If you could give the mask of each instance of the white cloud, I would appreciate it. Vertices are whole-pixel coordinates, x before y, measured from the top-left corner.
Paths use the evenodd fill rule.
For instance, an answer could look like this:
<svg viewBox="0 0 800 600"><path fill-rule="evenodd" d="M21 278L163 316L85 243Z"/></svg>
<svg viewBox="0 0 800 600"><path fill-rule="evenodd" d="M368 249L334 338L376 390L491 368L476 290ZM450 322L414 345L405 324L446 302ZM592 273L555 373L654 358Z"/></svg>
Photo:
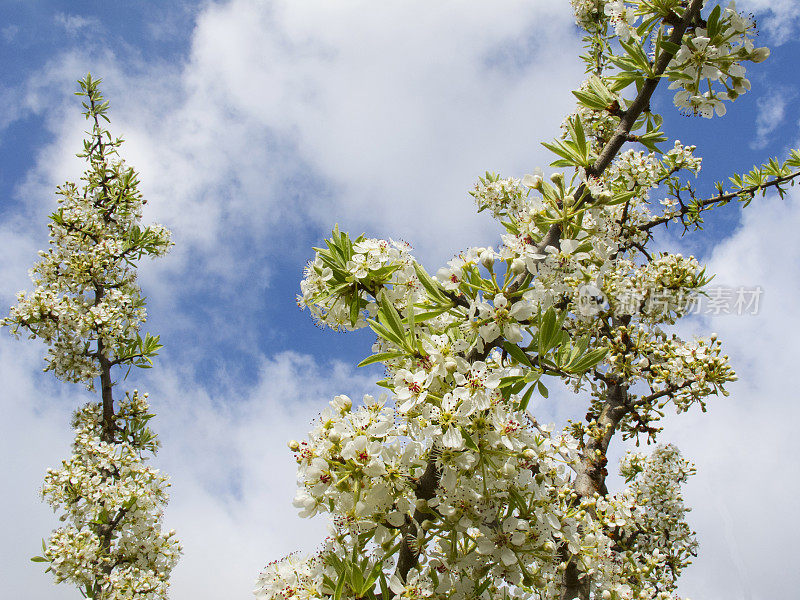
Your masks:
<svg viewBox="0 0 800 600"><path fill-rule="evenodd" d="M546 161L538 141L554 136L566 108L574 103L569 91L581 78L577 41L567 6L509 0L496 4L445 2L432 9L426 2L275 2L270 4L240 0L210 7L198 17L190 56L185 65L121 64L111 51L90 58L76 51L56 59L27 85L26 108L44 113L56 104L59 115L53 119L57 153L80 141L63 129L66 94L59 83L81 77L88 66L104 76L106 96L112 101L113 131L125 134L125 157L143 173L144 192L153 200L151 213L175 228L180 252L215 257L211 271L236 274L235 260L223 241L232 234L259 243L291 244L291 237L275 231L334 225L408 239L425 258L441 262L467 243L487 236L487 219L475 215L467 191L486 167L519 175ZM59 182L49 160L44 158L35 178L47 191ZM59 80L57 91L40 83Z"/></svg>
<svg viewBox="0 0 800 600"><path fill-rule="evenodd" d="M40 502L38 495L46 468L57 464L65 457L71 442L68 425L72 408L78 405L81 394L55 383L52 378L41 375L41 356L36 345L16 342L4 334L0 339L0 379L3 383L0 393L0 451L3 457L3 492L0 496L0 576L3 581L4 594L18 599L51 598L57 599L74 597L74 591L60 588L55 590L38 563L32 563L29 558L41 553L41 541L56 524L50 508Z"/></svg>
<svg viewBox="0 0 800 600"><path fill-rule="evenodd" d="M743 213L742 225L732 236L718 245L708 259L709 272L718 274L713 284L733 288L759 286L764 290L758 315L726 315L712 318L703 329L718 332L740 380L729 387L732 396L711 400L708 414L694 413L669 418L664 437L675 441L688 457L697 463L698 473L687 487L687 503L694 508L689 520L698 530L700 554L681 582L681 592L693 598L723 599L778 598L787 593L781 574L793 571L794 548L800 529L792 515L800 489L796 476L796 427L800 412L792 377L797 370L796 340L800 339L800 313L797 308L800 289L796 266L800 263L800 243L795 230L800 218L800 194L793 190L784 202L777 198L757 199Z"/></svg>
<svg viewBox="0 0 800 600"><path fill-rule="evenodd" d="M57 13L54 17L55 22L65 30L68 35L74 37L80 33L91 32L97 32L101 29L100 22L97 18L92 16L72 15L64 13Z"/></svg>
<svg viewBox="0 0 800 600"><path fill-rule="evenodd" d="M750 144L751 149L764 149L770 143L772 135L785 120L787 113L787 105L796 97L796 92L792 89L773 86L768 94L759 98L756 104L757 108L756 125L756 137Z"/></svg>
<svg viewBox="0 0 800 600"><path fill-rule="evenodd" d="M741 11L752 11L758 19L757 23L761 31L766 34L768 43L778 45L788 42L795 37L800 26L800 5L794 0L739 0L736 7Z"/></svg>

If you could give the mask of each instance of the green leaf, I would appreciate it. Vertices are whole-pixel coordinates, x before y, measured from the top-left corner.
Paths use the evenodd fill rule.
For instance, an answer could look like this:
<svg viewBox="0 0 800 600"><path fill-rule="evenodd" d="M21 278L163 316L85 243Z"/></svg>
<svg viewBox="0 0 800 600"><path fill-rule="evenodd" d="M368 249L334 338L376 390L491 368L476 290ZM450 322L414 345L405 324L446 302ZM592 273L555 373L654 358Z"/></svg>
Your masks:
<svg viewBox="0 0 800 600"><path fill-rule="evenodd" d="M538 342L538 353L541 357L546 354L560 342L561 338L561 330L566 314L564 311L557 319L555 310L551 307L546 311L544 315L540 320Z"/></svg>
<svg viewBox="0 0 800 600"><path fill-rule="evenodd" d="M448 304L452 306L450 301L440 288L438 283L430 277L423 267L414 261L413 266L419 280L430 297L439 304Z"/></svg>
<svg viewBox="0 0 800 600"><path fill-rule="evenodd" d="M518 410L523 411L521 410L526 410L533 392L535 385L530 385L521 398L518 405ZM541 384L541 382L538 383Z"/></svg>
<svg viewBox="0 0 800 600"><path fill-rule="evenodd" d="M707 33L708 37L713 39L719 31L719 20L721 13L721 8L718 4L710 13L707 19Z"/></svg>
<svg viewBox="0 0 800 600"><path fill-rule="evenodd" d="M526 353L515 344L507 341L503 341L503 348L520 364L526 365L530 368L534 368L529 358Z"/></svg>
<svg viewBox="0 0 800 600"><path fill-rule="evenodd" d="M383 362L404 356L404 352L393 351L388 352L377 353L362 360L357 366L361 367L365 366L379 362Z"/></svg>
<svg viewBox="0 0 800 600"><path fill-rule="evenodd" d="M416 321L420 323L440 315L450 310L451 306L445 306L432 310L423 312L416 314Z"/></svg>
<svg viewBox="0 0 800 600"><path fill-rule="evenodd" d="M601 348L587 352L575 360L570 362L566 369L571 373L582 374L599 363L607 355L607 349Z"/></svg>
<svg viewBox="0 0 800 600"><path fill-rule="evenodd" d="M406 310L407 314L405 321L408 327L409 334L412 348L416 345L416 323L413 305L409 305Z"/></svg>
<svg viewBox="0 0 800 600"><path fill-rule="evenodd" d="M499 386L500 389L511 386L519 382L524 382L525 378L524 376L510 376L501 378Z"/></svg>
<svg viewBox="0 0 800 600"><path fill-rule="evenodd" d="M400 348L405 348L404 339L399 338L392 332L378 322L372 319L367 319L367 323L374 332L379 336L391 342L396 346Z"/></svg>
<svg viewBox="0 0 800 600"><path fill-rule="evenodd" d="M540 379L537 383L538 390L541 396L545 398L548 398L549 394L548 390L541 380ZM531 388L533 387L532 385Z"/></svg>
<svg viewBox="0 0 800 600"><path fill-rule="evenodd" d="M350 324L354 328L358 320L359 312L359 298L357 294L355 294L350 303L350 308L349 312Z"/></svg>
<svg viewBox="0 0 800 600"><path fill-rule="evenodd" d="M30 559L31 562L50 562L50 560L42 556L35 556L31 558Z"/></svg>
<svg viewBox="0 0 800 600"><path fill-rule="evenodd" d="M343 569L341 573L339 574L339 578L333 596L334 600L341 600L342 594L344 587L346 576L346 569Z"/></svg>
<svg viewBox="0 0 800 600"><path fill-rule="evenodd" d="M362 597L368 592L373 589L379 575L382 571L383 561L378 561L370 571L357 595L358 597Z"/></svg>
<svg viewBox="0 0 800 600"><path fill-rule="evenodd" d="M478 447L477 445L465 427L461 427L460 429L465 442L465 445L472 450L477 451Z"/></svg>
<svg viewBox="0 0 800 600"><path fill-rule="evenodd" d="M604 110L607 106L596 94L589 92L589 93L579 90L573 90L572 94L576 96L581 103L588 108L595 110Z"/></svg>
<svg viewBox="0 0 800 600"><path fill-rule="evenodd" d="M404 346L405 337L405 333L402 320L399 313L392 303L390 303L386 297L386 292L382 291L379 295L379 307L380 305L379 316L383 316L382 322L396 335L398 339L403 341L399 345Z"/></svg>
<svg viewBox="0 0 800 600"><path fill-rule="evenodd" d="M669 53L674 56L679 51L680 47L679 45L665 39L660 41L661 49Z"/></svg>

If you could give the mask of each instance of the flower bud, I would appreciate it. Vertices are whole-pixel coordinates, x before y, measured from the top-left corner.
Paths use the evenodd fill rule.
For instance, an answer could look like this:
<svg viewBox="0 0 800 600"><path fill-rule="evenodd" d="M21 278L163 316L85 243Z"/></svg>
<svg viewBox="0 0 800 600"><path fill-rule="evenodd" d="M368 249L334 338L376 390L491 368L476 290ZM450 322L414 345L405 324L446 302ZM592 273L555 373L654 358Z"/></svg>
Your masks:
<svg viewBox="0 0 800 600"><path fill-rule="evenodd" d="M526 265L524 261L520 258L515 258L511 264L511 271L516 274L523 273L526 269Z"/></svg>
<svg viewBox="0 0 800 600"><path fill-rule="evenodd" d="M525 175L522 180L523 185L533 189L540 190L542 186L542 177L539 175Z"/></svg>
<svg viewBox="0 0 800 600"><path fill-rule="evenodd" d="M288 446L289 448L292 452L296 452L300 449L300 445L298 441L296 440L292 440L288 442Z"/></svg>
<svg viewBox="0 0 800 600"><path fill-rule="evenodd" d="M765 60L770 56L770 52L769 48L765 47L761 47L759 48L755 48L750 55L750 59L752 62L759 63Z"/></svg>
<svg viewBox="0 0 800 600"><path fill-rule="evenodd" d="M483 266L488 270L493 268L494 262L494 252L490 249L484 249L480 254L480 261Z"/></svg>

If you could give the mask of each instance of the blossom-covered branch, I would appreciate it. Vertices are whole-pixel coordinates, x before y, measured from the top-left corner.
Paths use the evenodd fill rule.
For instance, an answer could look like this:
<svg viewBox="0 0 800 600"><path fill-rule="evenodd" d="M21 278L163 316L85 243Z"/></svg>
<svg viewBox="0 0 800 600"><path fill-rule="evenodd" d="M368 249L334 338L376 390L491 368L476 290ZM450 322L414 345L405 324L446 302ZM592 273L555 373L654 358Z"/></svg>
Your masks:
<svg viewBox="0 0 800 600"><path fill-rule="evenodd" d="M167 478L145 463L159 445L148 424L152 417L146 395L135 391L115 405L112 367L149 367L161 346L158 336L138 333L146 315L144 301L136 281L136 262L144 256L164 256L171 244L169 231L160 225L141 226L143 199L138 190L138 176L117 155L123 140L113 138L104 127L108 106L98 87L99 81L89 75L80 82L86 117L91 126L81 156L88 162L81 189L72 182L58 188L58 208L49 219L50 246L31 271L35 290L19 293L9 316L1 322L17 336L24 332L47 343L46 369L64 381L82 383L95 390L95 378L100 380L100 402L88 404L76 412L73 424L76 433L72 456L57 469L48 470L42 495L67 524L55 530L35 561L48 563L56 582L67 581L77 586L84 596L96 600L165 599L170 575L181 551L174 532L162 532L162 511L167 499Z"/></svg>
<svg viewBox="0 0 800 600"><path fill-rule="evenodd" d="M347 396L336 396L304 442L292 441L300 485L295 501L302 517L324 512L331 516L333 533L317 554L305 560L291 556L268 565L257 582L258 599L308 598L587 599L674 598L678 577L697 550L679 488L694 470L673 445L661 444L648 456L629 454L619 467L629 486L615 492L607 487L608 452L616 436L657 443L664 410L670 403L678 413L701 407L736 377L716 337L686 341L669 331L711 279L696 258L649 250L652 227L691 213L675 211L667 200L664 215L654 215L651 191L662 187L678 193L692 188L680 178L701 172L696 147L676 141L664 152L663 118L652 111L651 99L666 79L680 111L708 118L725 114L725 104L750 89L743 63L763 61L770 51L753 46L755 23L731 6L707 6L703 0L572 0L578 25L585 30L587 80L574 93L579 106L563 123L561 137L545 144L554 157L548 177L541 169L517 179L486 173L471 192L479 211L489 210L505 230L497 247L469 247L432 276L413 258L409 244L347 235L336 228L306 267L298 301L322 326L344 331L370 326L378 338L363 365L382 363L387 394L355 404ZM585 412L560 432L538 424L534 402L559 380L586 398ZM794 154L788 163L734 180L735 196L746 197L793 180ZM699 207L705 209L730 199L721 196Z"/></svg>

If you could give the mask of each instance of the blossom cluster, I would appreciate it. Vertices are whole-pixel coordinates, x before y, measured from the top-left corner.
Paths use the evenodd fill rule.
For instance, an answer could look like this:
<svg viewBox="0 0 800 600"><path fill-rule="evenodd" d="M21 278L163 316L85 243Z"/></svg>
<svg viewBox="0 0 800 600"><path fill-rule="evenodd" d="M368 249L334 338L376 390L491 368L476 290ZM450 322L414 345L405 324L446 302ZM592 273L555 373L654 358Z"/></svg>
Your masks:
<svg viewBox="0 0 800 600"><path fill-rule="evenodd" d="M146 454L155 447L154 437L145 425L150 416L147 395L135 392L121 401L117 423L119 439L111 443L102 440L103 422L101 403L89 403L76 413L73 424L76 434L71 457L63 461L60 469L48 469L42 493L44 499L56 510L62 511L66 524L53 532L41 558L47 562L56 582L69 581L96 597L106 600L163 599L167 597L169 574L177 562L181 549L173 530L165 533L161 530L162 511L167 499L167 477L145 464Z"/></svg>
<svg viewBox="0 0 800 600"><path fill-rule="evenodd" d="M370 294L383 286L396 302L415 302L419 284L413 268L413 258L409 255L410 246L404 242L359 238L353 242L346 236L341 236L336 244L325 250L319 248L314 259L307 264L301 284L301 293L296 299L301 308L309 308L317 323L335 330L352 330L366 326L366 319L375 315L377 307Z"/></svg>
<svg viewBox="0 0 800 600"><path fill-rule="evenodd" d="M126 360L126 351L136 342L139 328L146 318L143 298L136 281L135 260L144 255L163 256L171 245L169 230L160 225L140 226L144 200L138 191L135 173L120 161L111 159L115 148L121 141L95 146L89 162L103 161L103 170L91 169L85 177L87 193L83 193L71 182L59 188L59 206L49 223L50 249L39 252L40 260L30 271L36 289L29 293L21 290L17 295L17 303L1 323L18 335L23 331L43 341L49 346L45 370L51 370L60 379L71 382L84 382L90 389L100 370L100 355L111 362Z"/></svg>
<svg viewBox="0 0 800 600"><path fill-rule="evenodd" d="M736 11L735 4L732 0L728 7L721 11L717 7L708 18L706 27L698 27L687 33L680 48L670 64L668 75L671 81L670 88L680 90L675 94L674 103L678 107L707 118L724 115L726 111L723 101L735 99L750 89L750 82L745 76L744 61L761 62L769 56L769 48L755 47L752 39L756 32L754 19Z"/></svg>
<svg viewBox="0 0 800 600"><path fill-rule="evenodd" d="M770 55L766 47L756 47L752 41L757 31L753 17L736 11L735 1L731 1L725 9L719 6L710 12L706 19L698 19L689 23L680 45L668 66L667 75L671 82L670 89L679 89L674 98L675 105L689 113L709 118L716 114L721 117L726 111L724 100L733 101L751 88L743 61L761 62ZM685 3L675 0L659 3L655 12L653 3L646 0L571 0L577 24L594 36L609 27L621 42L633 42L646 47L648 39L652 42L671 33L677 16L685 9ZM657 18L651 21L654 11Z"/></svg>
<svg viewBox="0 0 800 600"><path fill-rule="evenodd" d="M681 487L695 471L693 465L683 457L673 444L659 445L649 456L630 452L620 461L620 472L630 484L628 488L596 503L597 518L610 533L619 552L615 562L616 572L610 570L602 595L621 599L652 598L656 600L672 600L680 572L691 562L690 558L696 556L697 544L693 532L685 520L688 509L684 506Z"/></svg>

